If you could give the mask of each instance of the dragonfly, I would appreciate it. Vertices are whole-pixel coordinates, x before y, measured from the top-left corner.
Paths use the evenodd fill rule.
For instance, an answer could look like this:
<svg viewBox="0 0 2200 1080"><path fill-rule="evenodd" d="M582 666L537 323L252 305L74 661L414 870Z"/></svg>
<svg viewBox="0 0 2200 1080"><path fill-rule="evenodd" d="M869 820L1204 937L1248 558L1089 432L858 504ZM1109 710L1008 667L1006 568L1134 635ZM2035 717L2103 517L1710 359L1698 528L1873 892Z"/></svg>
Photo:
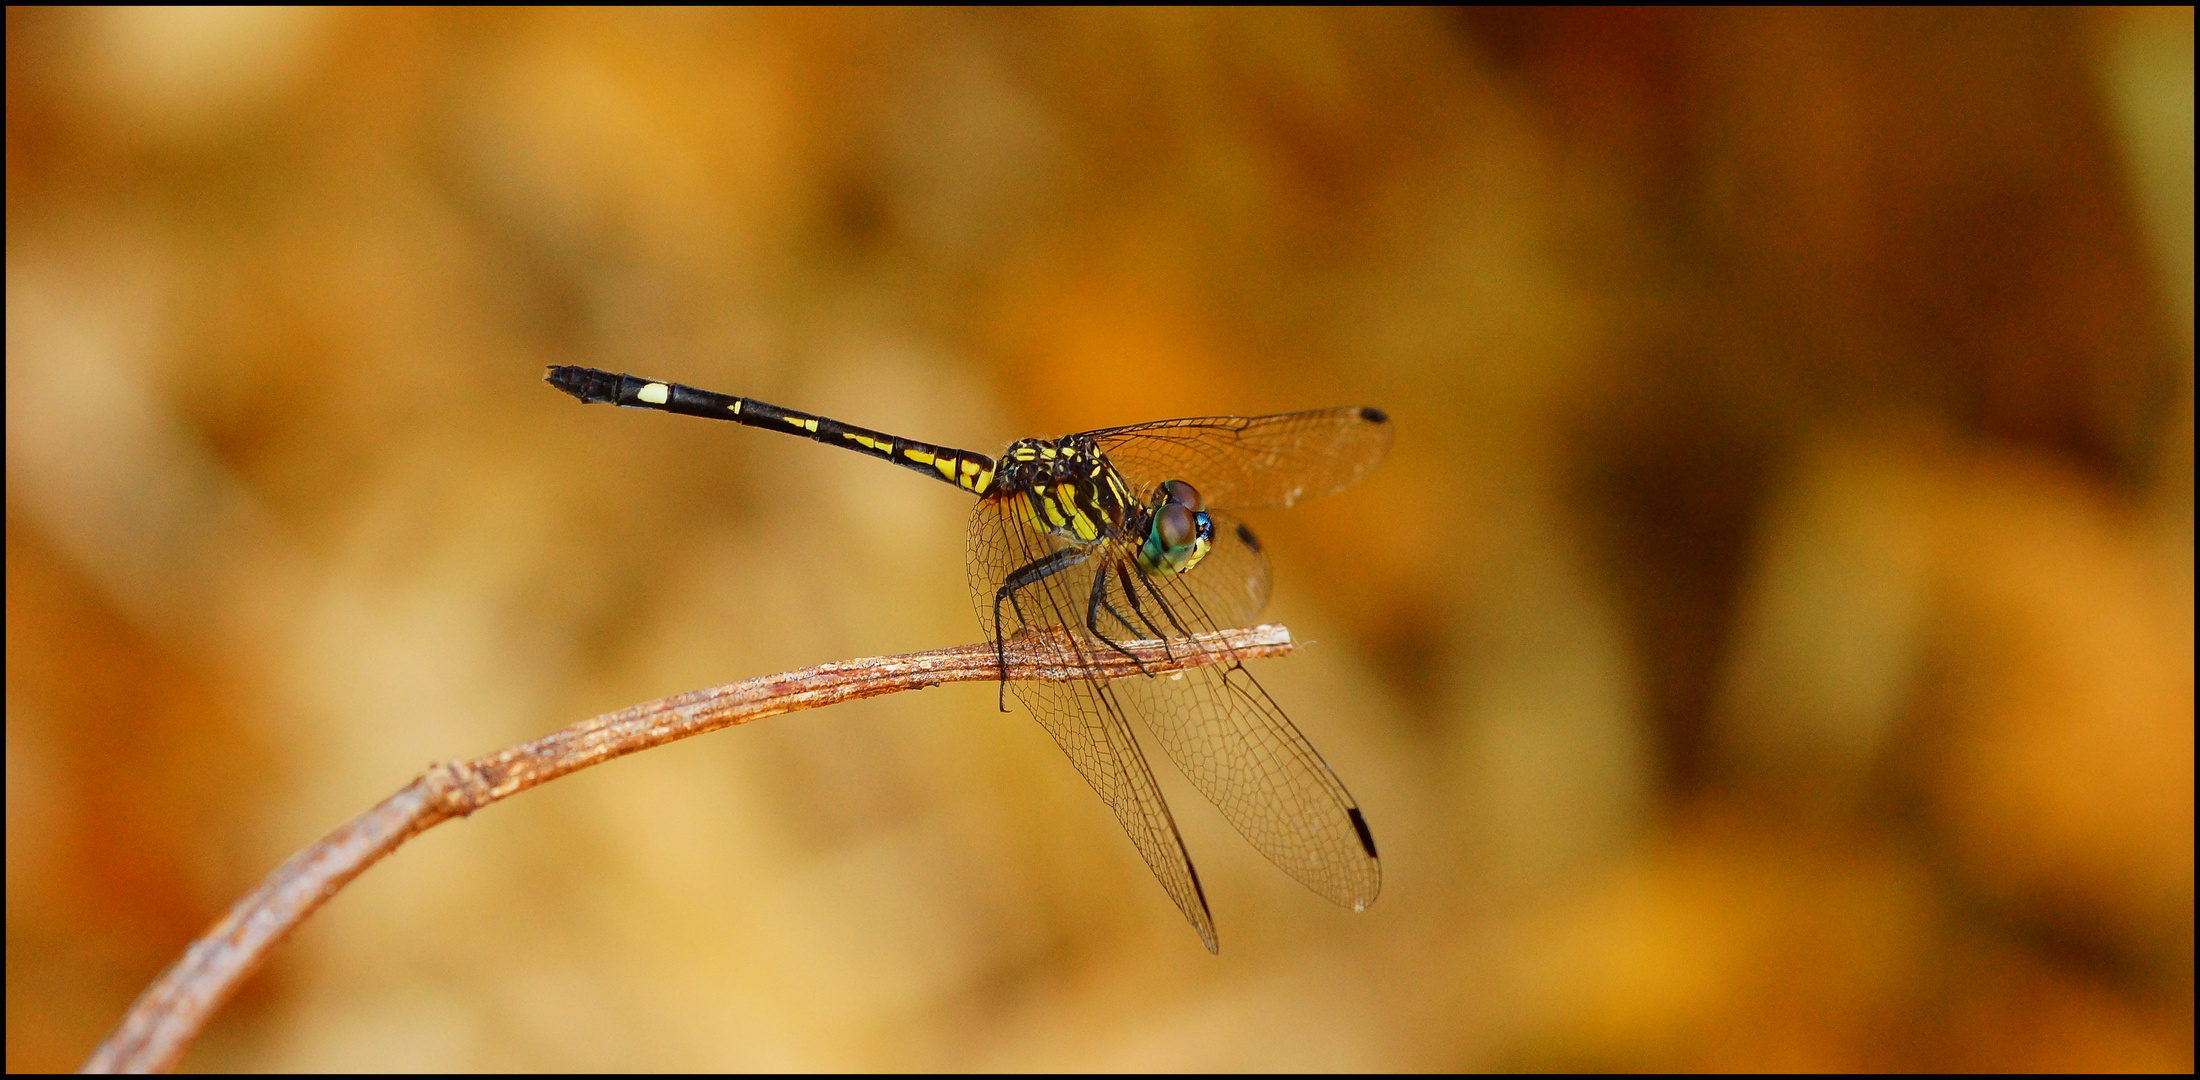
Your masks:
<svg viewBox="0 0 2200 1080"><path fill-rule="evenodd" d="M967 575L980 623L1002 659L1002 679L1118 819L1144 861L1211 953L1220 951L1212 914L1189 853L1129 721L1135 716L1170 760L1249 842L1286 874L1336 904L1363 911L1380 892L1380 861L1367 819L1335 773L1227 645L1189 641L1194 634L1249 625L1270 598L1270 566L1256 533L1223 508L1283 507L1343 488L1377 467L1391 447L1393 426L1379 408L1348 407L1260 416L1209 416L1151 422L1013 442L999 457L899 437L743 397L579 366L553 366L545 381L579 400L703 417L796 435L892 462L978 497L968 530ZM1225 650L1210 663L1170 673L1108 676L1099 661L1154 640L1169 648ZM1007 679L1006 642L1035 633L1043 661L1087 676L1064 682Z"/></svg>

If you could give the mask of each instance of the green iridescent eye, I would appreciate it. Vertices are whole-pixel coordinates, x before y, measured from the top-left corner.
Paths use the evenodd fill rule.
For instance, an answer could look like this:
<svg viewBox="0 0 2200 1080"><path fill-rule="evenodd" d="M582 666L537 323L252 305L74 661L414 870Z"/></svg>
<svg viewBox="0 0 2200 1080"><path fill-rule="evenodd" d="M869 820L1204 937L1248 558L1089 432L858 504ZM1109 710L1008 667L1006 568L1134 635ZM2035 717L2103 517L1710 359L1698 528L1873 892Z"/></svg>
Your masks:
<svg viewBox="0 0 2200 1080"><path fill-rule="evenodd" d="M1151 572L1167 575L1185 574L1198 564L1212 548L1214 527L1211 517L1204 511L1173 500L1180 493L1197 500L1197 493L1187 485L1176 483L1177 492L1165 485L1158 493L1169 498L1152 513L1145 538L1137 553L1138 563Z"/></svg>

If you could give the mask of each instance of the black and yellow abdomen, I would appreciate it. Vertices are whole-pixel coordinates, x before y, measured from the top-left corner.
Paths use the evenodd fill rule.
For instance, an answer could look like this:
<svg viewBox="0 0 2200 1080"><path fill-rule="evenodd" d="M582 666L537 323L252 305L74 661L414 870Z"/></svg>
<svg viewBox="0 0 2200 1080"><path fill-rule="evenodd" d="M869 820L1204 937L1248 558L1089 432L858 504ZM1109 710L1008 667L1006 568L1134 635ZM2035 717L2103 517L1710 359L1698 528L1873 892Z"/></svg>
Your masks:
<svg viewBox="0 0 2200 1080"><path fill-rule="evenodd" d="M988 493L994 480L994 462L987 455L906 439L739 396L722 394L677 384L574 366L550 367L547 382L586 403L606 403L730 421L752 427L781 431L885 460L981 496Z"/></svg>

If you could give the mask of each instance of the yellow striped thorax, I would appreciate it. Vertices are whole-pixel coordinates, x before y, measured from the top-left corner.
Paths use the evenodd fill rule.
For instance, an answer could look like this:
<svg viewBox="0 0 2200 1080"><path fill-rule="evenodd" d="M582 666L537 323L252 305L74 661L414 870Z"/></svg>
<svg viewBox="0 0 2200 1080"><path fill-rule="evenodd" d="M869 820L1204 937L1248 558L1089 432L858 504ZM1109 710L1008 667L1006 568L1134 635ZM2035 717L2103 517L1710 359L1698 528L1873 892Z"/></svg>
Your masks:
<svg viewBox="0 0 2200 1080"><path fill-rule="evenodd" d="M1056 535L1082 545L1124 535L1134 515L1143 511L1124 479L1089 440L1073 436L1059 441L1028 439L1013 443L997 460L992 494L1020 501L1024 518L1035 530Z"/></svg>

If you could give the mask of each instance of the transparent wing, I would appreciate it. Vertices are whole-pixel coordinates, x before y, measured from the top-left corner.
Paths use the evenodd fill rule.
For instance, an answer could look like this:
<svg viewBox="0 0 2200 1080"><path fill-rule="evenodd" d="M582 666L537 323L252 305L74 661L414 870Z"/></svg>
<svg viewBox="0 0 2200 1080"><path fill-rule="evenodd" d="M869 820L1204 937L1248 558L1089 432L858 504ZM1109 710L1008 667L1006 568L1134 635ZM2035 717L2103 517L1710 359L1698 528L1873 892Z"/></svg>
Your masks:
<svg viewBox="0 0 2200 1080"><path fill-rule="evenodd" d="M1086 680L1066 683L1015 681L1009 686L1118 819L1141 856L1211 953L1218 949L1218 938L1197 875L1163 796L1128 724L1125 712L1106 681ZM977 505L970 530L968 568L974 601L989 638L1056 626L1082 627L1095 567L1079 563L1018 589L1013 603L1001 604L999 626L994 615L998 587L1016 572L1072 548L1066 541L1031 529L1014 514L1015 499L986 498ZM1089 666L1094 648L1107 648L1084 633L1049 639L1059 654L1051 659L1065 666Z"/></svg>
<svg viewBox="0 0 2200 1080"><path fill-rule="evenodd" d="M1335 903L1362 911L1380 892L1380 868L1371 834L1352 797L1327 764L1243 664L1233 659L1168 675L1117 679L1113 685L1119 702L1142 721L1169 758L1259 851L1288 875ZM1250 530L1218 512L1215 548L1189 572L1177 575L1141 575L1133 563L1131 586L1149 592L1146 607L1167 613L1166 628L1177 634L1247 625L1266 602L1268 567ZM1111 599L1102 612L1126 605ZM1104 613L1102 631L1112 630Z"/></svg>
<svg viewBox="0 0 2200 1080"><path fill-rule="evenodd" d="M1312 890L1342 905L1363 909L1380 891L1380 873L1371 838L1352 798L1321 758L1242 665L1233 659L1166 675L1069 684L1016 683L1013 688L1117 813L1160 880L1205 937L1205 904L1156 788L1150 806L1139 803L1152 781L1142 761L1106 757L1118 745L1137 753L1124 718L1136 714L1179 768L1269 860ZM1269 568L1253 533L1230 517L1216 513L1216 546L1191 572L1179 575L1146 575L1125 543L1105 542L1081 549L1035 531L988 499L972 528L971 580L981 619L990 634L998 584L1053 557L1063 559L1061 572L1021 584L1015 603L1002 605L998 630L1012 635L1025 628L1069 627L1073 632L1062 647L1081 662L1118 642L1181 637L1201 631L1247 625L1266 604ZM1171 857L1182 860L1184 883L1172 879ZM1118 787L1135 797L1110 799Z"/></svg>
<svg viewBox="0 0 2200 1080"><path fill-rule="evenodd" d="M1385 414L1372 408L1348 407L1254 417L1215 416L1161 421L1087 432L1141 497L1162 482L1181 478L1200 490L1209 507L1287 507L1307 498L1336 491L1368 473L1389 453L1394 431Z"/></svg>

